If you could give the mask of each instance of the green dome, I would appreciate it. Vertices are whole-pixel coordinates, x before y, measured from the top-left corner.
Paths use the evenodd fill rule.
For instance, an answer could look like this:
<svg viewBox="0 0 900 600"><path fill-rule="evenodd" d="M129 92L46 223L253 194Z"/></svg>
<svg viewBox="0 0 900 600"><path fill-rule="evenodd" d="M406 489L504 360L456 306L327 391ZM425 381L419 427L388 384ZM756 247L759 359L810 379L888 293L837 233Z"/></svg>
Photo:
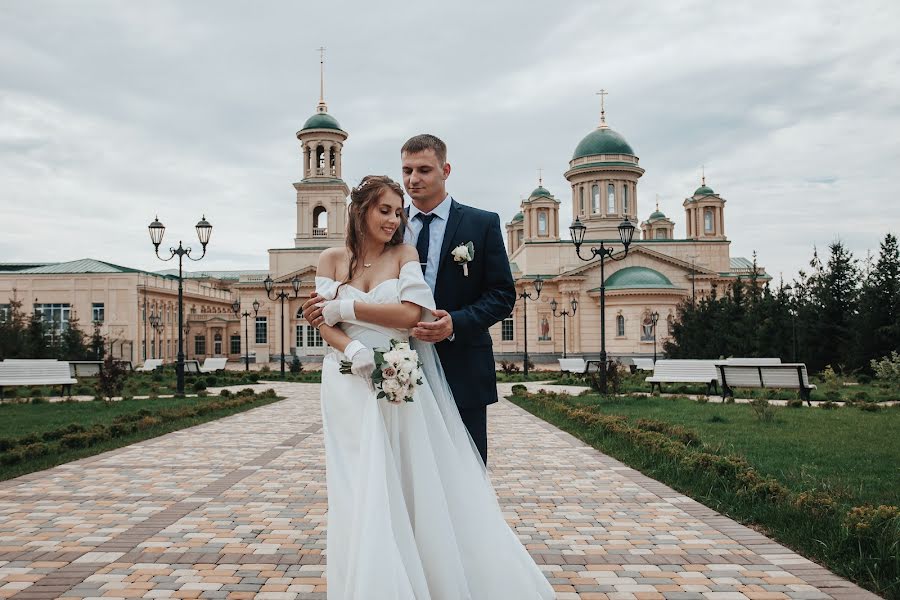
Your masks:
<svg viewBox="0 0 900 600"><path fill-rule="evenodd" d="M523 221L524 217L522 212L518 212L512 219L511 223L512 222Z"/></svg>
<svg viewBox="0 0 900 600"><path fill-rule="evenodd" d="M605 127L596 129L583 138L576 148L572 160L588 156L603 154L621 154L634 155L634 151L623 136L611 129Z"/></svg>
<svg viewBox="0 0 900 600"><path fill-rule="evenodd" d="M666 218L665 214L658 210L657 210L650 214L649 220L652 221Z"/></svg>
<svg viewBox="0 0 900 600"><path fill-rule="evenodd" d="M624 268L617 271L607 278L606 283L606 289L649 288L673 288L675 287L666 276L652 269L644 267L634 266Z"/></svg>
<svg viewBox="0 0 900 600"><path fill-rule="evenodd" d="M552 194L547 189L540 185L531 193L530 198L539 197L545 197L552 198Z"/></svg>
<svg viewBox="0 0 900 600"><path fill-rule="evenodd" d="M312 116L306 121L301 130L318 129L330 129L342 131L338 121L333 117L327 113L321 112L323 113L317 113Z"/></svg>
<svg viewBox="0 0 900 600"><path fill-rule="evenodd" d="M716 193L712 189L704 184L697 188L694 193L695 196L704 196L713 195Z"/></svg>

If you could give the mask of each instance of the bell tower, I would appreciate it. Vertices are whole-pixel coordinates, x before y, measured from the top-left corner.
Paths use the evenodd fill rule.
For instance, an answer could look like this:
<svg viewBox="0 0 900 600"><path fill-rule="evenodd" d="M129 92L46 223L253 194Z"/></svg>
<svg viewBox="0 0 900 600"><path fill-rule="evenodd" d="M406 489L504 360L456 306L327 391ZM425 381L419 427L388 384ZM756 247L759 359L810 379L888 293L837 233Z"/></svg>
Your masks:
<svg viewBox="0 0 900 600"><path fill-rule="evenodd" d="M708 239L713 240L725 240L724 215L724 205L726 201L706 185L704 171L701 181L701 186L697 188L692 196L686 199L683 204L685 210L686 226L686 238L698 240Z"/></svg>
<svg viewBox="0 0 900 600"><path fill-rule="evenodd" d="M320 98L315 112L296 134L300 144L302 180L293 184L296 191L296 212L297 226L294 247L335 246L343 244L346 225L346 208L349 189L342 177L342 155L343 145L348 136L334 117L329 114L324 95L324 48L320 48Z"/></svg>

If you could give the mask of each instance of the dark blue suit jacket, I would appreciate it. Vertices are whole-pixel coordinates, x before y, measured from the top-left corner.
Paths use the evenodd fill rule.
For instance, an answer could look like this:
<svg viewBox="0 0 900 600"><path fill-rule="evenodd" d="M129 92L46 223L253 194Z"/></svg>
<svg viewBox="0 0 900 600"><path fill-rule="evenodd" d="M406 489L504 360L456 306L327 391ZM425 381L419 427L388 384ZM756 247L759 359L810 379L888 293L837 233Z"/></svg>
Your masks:
<svg viewBox="0 0 900 600"><path fill-rule="evenodd" d="M503 242L499 216L495 213L461 205L453 199L442 245L434 293L437 308L448 311L453 319L454 341L442 341L435 346L458 407L462 409L488 405L497 401L496 376L491 337L488 328L511 314L516 298L515 288ZM469 241L474 244L474 259L468 263L468 276L464 275L462 266L455 262L451 254L452 249Z"/></svg>

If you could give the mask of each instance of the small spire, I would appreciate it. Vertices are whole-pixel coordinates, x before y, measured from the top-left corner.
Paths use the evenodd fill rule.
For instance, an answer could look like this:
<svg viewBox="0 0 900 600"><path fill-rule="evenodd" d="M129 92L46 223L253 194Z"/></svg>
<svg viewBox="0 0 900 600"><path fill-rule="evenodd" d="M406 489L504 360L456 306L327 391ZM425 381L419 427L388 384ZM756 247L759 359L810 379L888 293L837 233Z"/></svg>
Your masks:
<svg viewBox="0 0 900 600"><path fill-rule="evenodd" d="M706 185L705 180L705 165L702 165L701 168L702 177L701 180L702 185L704 186Z"/></svg>
<svg viewBox="0 0 900 600"><path fill-rule="evenodd" d="M604 88L595 94L599 95L601 99L601 112L600 123L598 127L601 129L607 129L608 127L605 120L605 96L609 94Z"/></svg>
<svg viewBox="0 0 900 600"><path fill-rule="evenodd" d="M320 99L317 108L317 113L327 113L327 105L324 98L324 61L325 47L323 46L317 49L320 54Z"/></svg>
<svg viewBox="0 0 900 600"><path fill-rule="evenodd" d="M658 213L659 209L659 195L657 192L656 197L656 210Z"/></svg>
<svg viewBox="0 0 900 600"><path fill-rule="evenodd" d="M543 186L542 185L542 173L543 169L542 168L538 168L539 174L539 187Z"/></svg>

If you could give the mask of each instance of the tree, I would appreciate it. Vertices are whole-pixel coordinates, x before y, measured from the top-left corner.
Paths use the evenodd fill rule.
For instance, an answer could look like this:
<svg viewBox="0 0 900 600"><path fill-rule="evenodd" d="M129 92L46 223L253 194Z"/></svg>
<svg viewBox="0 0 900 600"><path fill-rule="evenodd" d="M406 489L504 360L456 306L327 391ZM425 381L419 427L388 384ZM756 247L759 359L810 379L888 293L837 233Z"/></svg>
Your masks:
<svg viewBox="0 0 900 600"><path fill-rule="evenodd" d="M40 313L32 313L27 325L25 332L22 356L26 358L38 359L49 358L51 354L47 338L49 333L47 325L43 321L42 317Z"/></svg>
<svg viewBox="0 0 900 600"><path fill-rule="evenodd" d="M87 349L85 343L85 334L79 327L79 321L77 317L72 316L69 321L67 328L63 331L60 342L59 351L59 358L62 360L85 360L87 353Z"/></svg>
<svg viewBox="0 0 900 600"><path fill-rule="evenodd" d="M881 244L878 258L865 277L860 295L859 308L859 317L856 324L856 353L858 366L869 367L872 360L881 358L900 348L900 254L897 237L888 232Z"/></svg>
<svg viewBox="0 0 900 600"><path fill-rule="evenodd" d="M13 298L9 298L9 308L5 315L0 318L0 360L8 358L17 358L23 356L23 352L25 340L25 332L26 328L25 317L21 310L22 306L22 302L16 298L15 289L13 289Z"/></svg>
<svg viewBox="0 0 900 600"><path fill-rule="evenodd" d="M89 350L92 360L104 360L105 352L105 339L100 331L100 322L94 322L93 327L93 331L90 339Z"/></svg>

